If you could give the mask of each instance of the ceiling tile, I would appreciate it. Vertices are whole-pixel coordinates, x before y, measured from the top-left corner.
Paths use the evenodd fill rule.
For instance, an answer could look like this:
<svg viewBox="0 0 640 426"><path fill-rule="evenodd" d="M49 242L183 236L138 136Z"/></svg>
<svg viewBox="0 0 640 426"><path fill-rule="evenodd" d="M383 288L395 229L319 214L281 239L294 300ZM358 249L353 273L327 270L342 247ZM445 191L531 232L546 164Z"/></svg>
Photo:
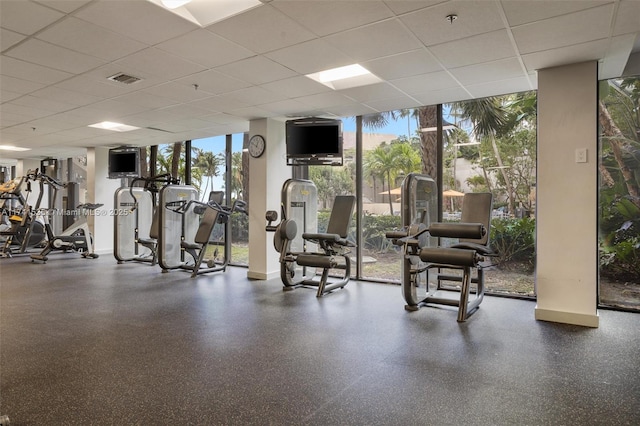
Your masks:
<svg viewBox="0 0 640 426"><path fill-rule="evenodd" d="M171 99L178 102L182 102L186 103L206 98L211 95L205 91L197 89L190 85L177 81L154 86L144 89L143 91L150 94Z"/></svg>
<svg viewBox="0 0 640 426"><path fill-rule="evenodd" d="M257 86L247 88L238 90L229 94L235 99L248 105L262 105L262 104L280 101L287 98L281 94L276 93Z"/></svg>
<svg viewBox="0 0 640 426"><path fill-rule="evenodd" d="M370 107L378 111L382 112L399 110L404 109L413 108L421 106L416 99L406 96L402 96L404 97L399 97L387 99L383 99L374 101L367 101L366 104Z"/></svg>
<svg viewBox="0 0 640 426"><path fill-rule="evenodd" d="M259 108L265 109L277 115L282 116L295 115L304 110L308 109L308 105L295 100L288 99L286 100L278 101L269 103L261 104Z"/></svg>
<svg viewBox="0 0 640 426"><path fill-rule="evenodd" d="M442 103L450 103L472 99L471 94L466 90L462 88L452 88L454 89L438 90L429 91L422 93L417 93L412 96L419 101L420 105L434 105Z"/></svg>
<svg viewBox="0 0 640 426"><path fill-rule="evenodd" d="M362 105L357 103L351 103L349 104L344 104L332 106L324 108L325 113L333 115L337 117L350 117L375 113L380 112L366 105Z"/></svg>
<svg viewBox="0 0 640 426"><path fill-rule="evenodd" d="M442 71L393 80L389 82L399 89L406 93L420 93L440 89L454 88L459 86L459 84L448 72Z"/></svg>
<svg viewBox="0 0 640 426"><path fill-rule="evenodd" d="M271 52L265 55L271 59L301 74L309 74L341 66L348 65L353 63L353 59L325 41L320 39L316 39L286 48Z"/></svg>
<svg viewBox="0 0 640 426"><path fill-rule="evenodd" d="M23 95L24 94L18 93L0 88L0 103L5 102L7 102L13 99L15 99Z"/></svg>
<svg viewBox="0 0 640 426"><path fill-rule="evenodd" d="M30 95L26 95L12 101L12 104L26 107L42 109L53 113L63 112L69 110L76 108L77 106L57 100L47 99L42 98Z"/></svg>
<svg viewBox="0 0 640 426"><path fill-rule="evenodd" d="M79 52L106 60L111 61L143 49L148 46L142 43L79 19L69 17L59 24L45 30L37 35L38 39Z"/></svg>
<svg viewBox="0 0 640 426"><path fill-rule="evenodd" d="M61 82L54 86L64 89L94 96L101 98L101 99L106 98L106 99L128 93L131 89L127 86L114 83L109 84L106 80L97 82L95 77L90 77L86 75L79 75L81 76L71 78Z"/></svg>
<svg viewBox="0 0 640 426"><path fill-rule="evenodd" d="M477 84L482 83L520 77L527 74L517 58L509 58L496 61L456 68L450 70L451 74L463 85Z"/></svg>
<svg viewBox="0 0 640 426"><path fill-rule="evenodd" d="M432 6L449 1L450 0L385 0L384 2L394 13L398 15L403 14Z"/></svg>
<svg viewBox="0 0 640 426"><path fill-rule="evenodd" d="M214 112L218 113L223 112L227 112L248 106L249 104L244 101L237 100L232 94L224 94L222 95L209 97L207 98L192 102L191 104L208 110Z"/></svg>
<svg viewBox="0 0 640 426"><path fill-rule="evenodd" d="M507 19L510 26L517 26L528 23L568 14L579 11L607 4L613 2L610 0L591 0L569 1L545 0L540 0L536 1L501 1L501 6L505 13Z"/></svg>
<svg viewBox="0 0 640 426"><path fill-rule="evenodd" d="M25 39L27 36L2 28L0 31L0 51L4 51L9 49L12 46Z"/></svg>
<svg viewBox="0 0 640 426"><path fill-rule="evenodd" d="M201 65L191 62L156 48L148 48L135 53L115 62L115 64L122 66L125 71L128 66L139 70L147 74L160 77L166 79L171 80L197 73L206 69Z"/></svg>
<svg viewBox="0 0 640 426"><path fill-rule="evenodd" d="M247 120L251 120L265 118L270 118L276 116L277 114L261 108L257 107L247 107L236 110L232 111L234 115L245 118Z"/></svg>
<svg viewBox="0 0 640 426"><path fill-rule="evenodd" d="M63 71L57 70L32 63L13 58L3 55L0 70L3 78L6 76L11 76L22 79L45 84L53 84L72 77L72 74Z"/></svg>
<svg viewBox="0 0 640 426"><path fill-rule="evenodd" d="M468 1L460 2L448 2L402 16L401 20L426 46L430 46L456 40L465 39L480 34L506 28L495 2L479 1L472 2ZM458 18L451 23L445 18L451 14L456 14Z"/></svg>
<svg viewBox="0 0 640 426"><path fill-rule="evenodd" d="M386 99L403 96L404 94L395 87L385 82L381 83L341 90L340 93L358 102L361 102L369 104L368 102L382 99Z"/></svg>
<svg viewBox="0 0 640 426"><path fill-rule="evenodd" d="M422 47L422 44L402 25L397 20L393 19L369 25L352 30L339 33L325 38L326 41L342 51L359 62L396 54L416 49Z"/></svg>
<svg viewBox="0 0 640 426"><path fill-rule="evenodd" d="M108 29L124 36L132 38L148 45L154 45L186 33L198 28L196 24L191 23L178 16L147 1L101 1L93 2L85 8L75 13L76 17Z"/></svg>
<svg viewBox="0 0 640 426"><path fill-rule="evenodd" d="M11 49L6 55L29 62L35 63L58 70L73 73L82 73L101 65L105 62L97 58L47 43L34 39L29 39Z"/></svg>
<svg viewBox="0 0 640 426"><path fill-rule="evenodd" d="M614 30L612 35L616 36L631 33L636 34L640 25L640 2L636 0L624 0L619 2L618 9L614 25Z"/></svg>
<svg viewBox="0 0 640 426"><path fill-rule="evenodd" d="M31 35L64 17L64 14L33 2L25 1L0 1L0 27L11 30L20 34Z"/></svg>
<svg viewBox="0 0 640 426"><path fill-rule="evenodd" d="M204 95L199 97L200 100L213 94L219 94L233 91L248 87L252 84L229 76L228 76L214 70L208 70L180 79L174 81L174 83L184 86L188 86L191 90L195 90Z"/></svg>
<svg viewBox="0 0 640 426"><path fill-rule="evenodd" d="M0 88L3 90L10 90L19 94L24 95L35 91L45 86L42 84L30 81L8 76L3 76L0 80Z"/></svg>
<svg viewBox="0 0 640 426"><path fill-rule="evenodd" d="M481 98L491 96L495 96L532 90L534 89L530 83L528 77L518 77L520 78L504 79L485 83L466 86L467 90L472 94L474 98Z"/></svg>
<svg viewBox="0 0 640 426"><path fill-rule="evenodd" d="M276 0L270 4L288 16L294 19L317 35L324 36L379 21L394 16L382 1L350 1L340 0L318 1L292 1L288 0L282 1Z"/></svg>
<svg viewBox="0 0 640 426"><path fill-rule="evenodd" d="M263 53L279 49L312 39L315 35L270 5L266 4L207 27L207 29L227 39L258 53Z"/></svg>
<svg viewBox="0 0 640 426"><path fill-rule="evenodd" d="M353 100L339 93L333 92L327 92L303 97L296 99L312 108L317 109L325 109L331 107L351 104L355 102Z"/></svg>
<svg viewBox="0 0 640 426"><path fill-rule="evenodd" d="M152 109L164 108L178 104L177 101L164 97L158 96L142 90L120 96L112 99L117 101L141 106Z"/></svg>
<svg viewBox="0 0 640 426"><path fill-rule="evenodd" d="M513 36L520 52L524 54L547 50L605 38L611 34L608 20L603 20L602 16L611 16L613 11L613 4L608 5L548 19L520 26L512 29Z"/></svg>
<svg viewBox="0 0 640 426"><path fill-rule="evenodd" d="M254 84L261 84L296 76L295 72L263 56L256 56L222 66L216 67L215 70L238 79Z"/></svg>
<svg viewBox="0 0 640 426"><path fill-rule="evenodd" d="M164 51L210 68L233 62L253 56L253 52L223 38L205 29L199 29L159 44L156 47Z"/></svg>
<svg viewBox="0 0 640 426"><path fill-rule="evenodd" d="M455 68L476 63L482 63L515 56L516 53L506 30L501 30L483 34L470 38L445 43L430 47L430 51L438 58L445 67L450 68Z"/></svg>
<svg viewBox="0 0 640 426"><path fill-rule="evenodd" d="M305 76L298 76L262 84L261 87L274 92L280 93L289 98L293 98L331 91L328 87Z"/></svg>
<svg viewBox="0 0 640 426"><path fill-rule="evenodd" d="M380 78L388 80L395 79L444 70L433 55L424 49L419 49L378 59L362 62L361 65Z"/></svg>
<svg viewBox="0 0 640 426"><path fill-rule="evenodd" d="M64 13L70 13L87 4L91 2L91 0L34 0L38 3L51 8L55 9Z"/></svg>

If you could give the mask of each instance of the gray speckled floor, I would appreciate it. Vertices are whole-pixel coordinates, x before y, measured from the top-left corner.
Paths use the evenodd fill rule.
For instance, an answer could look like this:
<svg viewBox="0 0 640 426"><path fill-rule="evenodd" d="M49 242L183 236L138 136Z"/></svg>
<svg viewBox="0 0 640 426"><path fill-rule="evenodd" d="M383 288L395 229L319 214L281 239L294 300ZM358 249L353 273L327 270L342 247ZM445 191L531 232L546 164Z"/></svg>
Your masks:
<svg viewBox="0 0 640 426"><path fill-rule="evenodd" d="M245 268L236 268L192 279L187 272L164 272L147 264L119 264L109 255L92 261L72 255L54 255L46 265L30 263L27 258L0 259L0 413L10 416L13 425L268 425L463 425L640 425L640 314L601 310L600 328L594 329L534 321L534 302L488 297L467 323L458 324L454 310L429 308L406 313L398 286L356 282L319 300L310 288L283 293L280 281L247 281Z"/></svg>

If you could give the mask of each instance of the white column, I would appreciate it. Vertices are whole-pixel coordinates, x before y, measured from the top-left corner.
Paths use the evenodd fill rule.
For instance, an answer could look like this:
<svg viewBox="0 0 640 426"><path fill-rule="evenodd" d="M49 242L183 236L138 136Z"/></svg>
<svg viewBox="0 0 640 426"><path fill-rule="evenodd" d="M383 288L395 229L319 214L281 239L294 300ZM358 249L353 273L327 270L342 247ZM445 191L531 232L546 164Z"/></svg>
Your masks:
<svg viewBox="0 0 640 426"><path fill-rule="evenodd" d="M114 196L115 192L120 186L120 179L108 179L108 153L109 149L105 147L87 148L87 191L85 201L87 203L100 203L104 205L96 210L95 215L88 217L88 224L94 238L95 250L97 254L109 254L113 252L114 230L114 209Z"/></svg>
<svg viewBox="0 0 640 426"><path fill-rule="evenodd" d="M257 134L262 135L266 141L266 150L260 158L250 158L249 195L249 266L247 277L251 279L271 279L279 276L279 254L275 251L273 243L273 233L265 231L265 213L269 210L276 210L280 215L280 191L285 180L291 177L291 169L286 164L285 135L285 123L270 119L262 119L250 121L250 137Z"/></svg>
<svg viewBox="0 0 640 426"><path fill-rule="evenodd" d="M536 278L537 301L535 319L596 327L600 324L597 309L598 259L597 186L597 110L598 102L597 83L597 61L539 70L538 75L538 139L537 162L537 225ZM580 158L582 153L586 153L586 158Z"/></svg>

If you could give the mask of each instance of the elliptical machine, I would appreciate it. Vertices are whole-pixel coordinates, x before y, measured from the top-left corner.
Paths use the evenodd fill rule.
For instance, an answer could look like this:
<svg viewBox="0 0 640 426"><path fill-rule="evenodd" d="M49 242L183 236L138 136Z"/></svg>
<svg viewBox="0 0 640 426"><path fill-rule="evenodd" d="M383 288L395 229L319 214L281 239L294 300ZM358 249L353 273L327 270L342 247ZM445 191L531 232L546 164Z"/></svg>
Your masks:
<svg viewBox="0 0 640 426"><path fill-rule="evenodd" d="M76 222L64 229L60 235L55 235L48 220L45 223L45 228L48 240L46 245L40 253L30 255L32 262L39 261L45 263L48 259L47 255L54 250L66 252L71 251L79 252L83 258L97 258L100 256L95 252L94 243L87 221L87 216L104 204L85 203L77 206L75 210L66 213L70 213L77 216ZM62 187L62 184L43 174L44 178L57 185Z"/></svg>
<svg viewBox="0 0 640 426"><path fill-rule="evenodd" d="M28 248L37 246L44 243L45 237L45 229L43 221L39 219L38 215L44 192L44 177L36 170L29 170L25 176L17 178L0 185L0 208L2 212L2 228L0 232L0 236L4 237L4 242L0 251L0 257L9 258L17 253L21 254L26 252ZM37 196L37 200L33 206L28 204L28 196L32 192L31 183L39 180L40 191ZM54 185L54 191L58 189Z"/></svg>

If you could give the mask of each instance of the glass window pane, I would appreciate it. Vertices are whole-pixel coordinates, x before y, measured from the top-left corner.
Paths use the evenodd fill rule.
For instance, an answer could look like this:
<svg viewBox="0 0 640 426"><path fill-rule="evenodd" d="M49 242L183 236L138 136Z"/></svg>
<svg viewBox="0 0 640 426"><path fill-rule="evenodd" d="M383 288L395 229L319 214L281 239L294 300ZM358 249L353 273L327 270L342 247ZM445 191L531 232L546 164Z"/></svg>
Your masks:
<svg viewBox="0 0 640 426"><path fill-rule="evenodd" d="M599 93L600 97L599 108L600 138L599 168L600 176L599 207L599 228L600 232L599 251L600 264L599 297L600 304L606 306L640 311L640 131L640 76L612 80L601 82Z"/></svg>

